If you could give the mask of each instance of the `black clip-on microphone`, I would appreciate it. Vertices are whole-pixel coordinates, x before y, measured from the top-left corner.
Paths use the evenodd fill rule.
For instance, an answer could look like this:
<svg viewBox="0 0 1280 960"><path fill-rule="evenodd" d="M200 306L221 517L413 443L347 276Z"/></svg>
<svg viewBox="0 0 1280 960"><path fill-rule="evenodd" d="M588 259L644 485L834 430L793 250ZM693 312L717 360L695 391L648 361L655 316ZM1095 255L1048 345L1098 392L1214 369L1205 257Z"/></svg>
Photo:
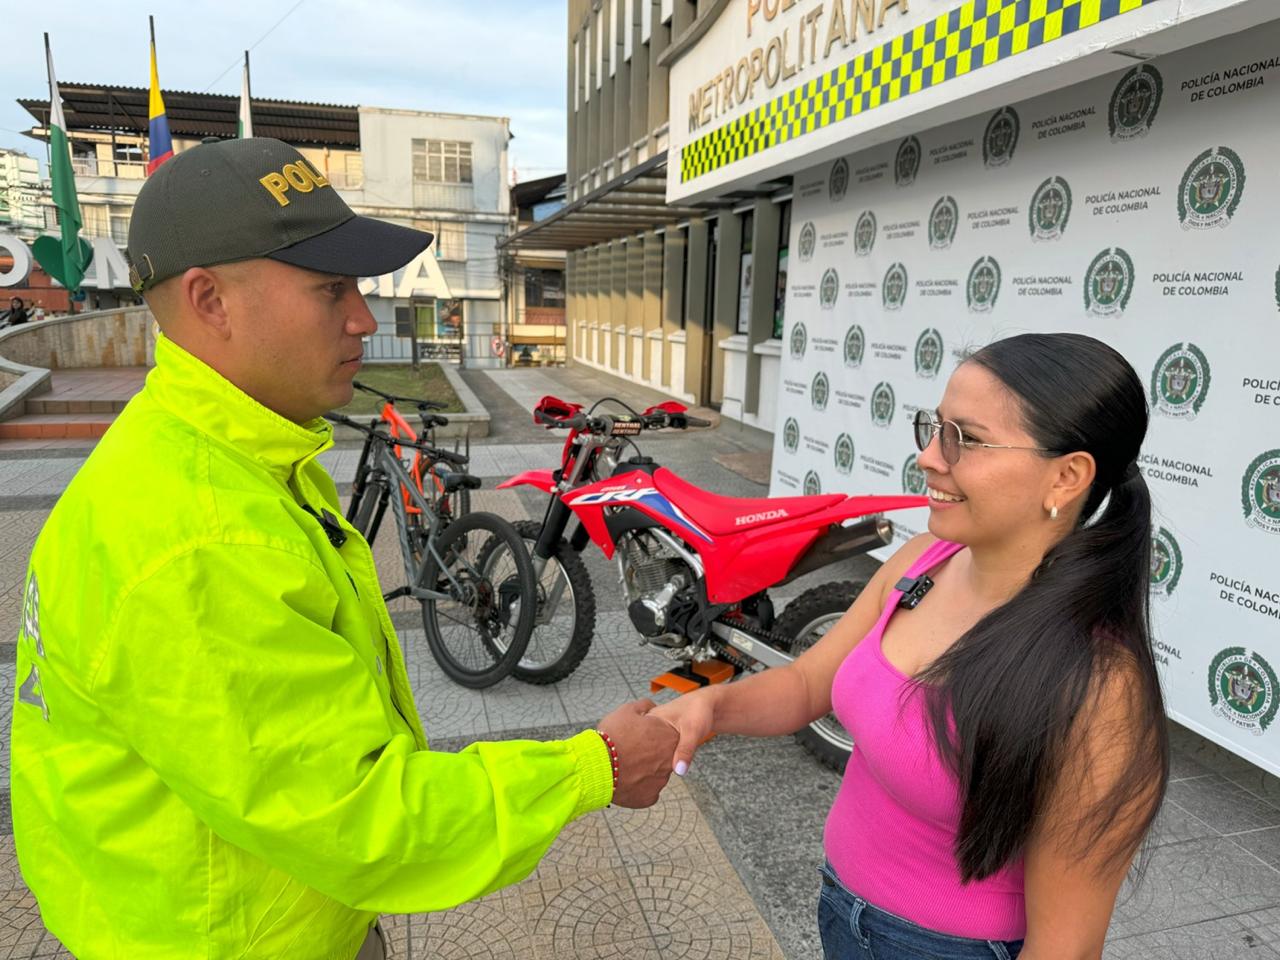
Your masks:
<svg viewBox="0 0 1280 960"><path fill-rule="evenodd" d="M916 578L901 578L894 588L903 593L897 605L910 610L916 608L935 583L927 575L922 575Z"/></svg>

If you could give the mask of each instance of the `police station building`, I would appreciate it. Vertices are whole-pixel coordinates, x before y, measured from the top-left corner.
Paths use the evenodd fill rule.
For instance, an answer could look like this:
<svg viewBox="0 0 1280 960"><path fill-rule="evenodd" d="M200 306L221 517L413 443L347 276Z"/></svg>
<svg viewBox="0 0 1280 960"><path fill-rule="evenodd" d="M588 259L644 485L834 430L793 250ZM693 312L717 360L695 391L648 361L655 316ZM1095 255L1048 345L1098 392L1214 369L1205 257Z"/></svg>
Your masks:
<svg viewBox="0 0 1280 960"><path fill-rule="evenodd" d="M658 386L774 433L771 493L922 491L909 424L916 410L934 406L965 349L1024 331L1080 331L1113 343L1148 381L1153 421L1141 463L1157 506L1152 579L1159 652L1171 714L1196 731L1280 775L1280 374L1280 200L1274 160L1280 141L1280 4L1266 0L570 0L568 202L560 213L509 240L567 250L569 360ZM906 515L898 530L903 539L923 528L925 517Z"/></svg>

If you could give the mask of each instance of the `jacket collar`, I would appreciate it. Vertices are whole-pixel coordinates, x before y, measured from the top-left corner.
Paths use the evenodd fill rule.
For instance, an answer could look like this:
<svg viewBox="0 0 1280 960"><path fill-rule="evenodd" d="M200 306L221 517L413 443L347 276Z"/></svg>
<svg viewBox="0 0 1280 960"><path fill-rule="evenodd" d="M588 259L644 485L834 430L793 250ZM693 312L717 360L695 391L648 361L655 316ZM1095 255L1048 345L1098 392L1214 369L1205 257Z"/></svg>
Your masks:
<svg viewBox="0 0 1280 960"><path fill-rule="evenodd" d="M332 424L320 417L300 425L286 419L255 400L206 364L161 334L157 334L155 354L156 367L147 375L145 393L169 412L218 442L228 445L261 464L282 483L287 483L295 469L333 445Z"/></svg>

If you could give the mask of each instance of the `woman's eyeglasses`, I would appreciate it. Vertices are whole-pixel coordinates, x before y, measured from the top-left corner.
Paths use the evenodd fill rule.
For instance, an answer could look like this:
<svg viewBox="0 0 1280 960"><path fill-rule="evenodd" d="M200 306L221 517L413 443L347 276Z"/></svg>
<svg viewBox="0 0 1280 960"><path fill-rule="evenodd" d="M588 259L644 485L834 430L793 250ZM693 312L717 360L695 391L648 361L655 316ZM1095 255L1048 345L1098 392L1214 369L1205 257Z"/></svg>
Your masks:
<svg viewBox="0 0 1280 960"><path fill-rule="evenodd" d="M914 419L914 429L915 441L919 450L923 452L936 436L940 435L940 447L944 460L950 465L955 465L959 460L962 448L975 448L1025 450L1049 454L1055 452L1044 448L984 443L966 438L958 424L949 420L939 421L926 410L918 410Z"/></svg>

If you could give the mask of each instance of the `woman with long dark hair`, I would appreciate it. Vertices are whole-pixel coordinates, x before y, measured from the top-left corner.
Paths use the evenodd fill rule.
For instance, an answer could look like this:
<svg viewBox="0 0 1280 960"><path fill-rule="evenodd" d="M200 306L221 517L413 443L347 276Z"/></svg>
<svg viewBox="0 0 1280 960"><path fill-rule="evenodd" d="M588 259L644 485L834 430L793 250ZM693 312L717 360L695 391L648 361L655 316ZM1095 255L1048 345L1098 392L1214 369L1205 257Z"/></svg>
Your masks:
<svg viewBox="0 0 1280 960"><path fill-rule="evenodd" d="M1099 959L1118 890L1159 808L1168 779L1168 747L1148 615L1150 498L1136 461L1149 423L1143 385L1125 358L1099 340L1076 334L1027 334L998 341L974 353L954 371L936 413L918 412L914 426L930 497L929 533L912 539L884 564L841 620L790 666L685 696L654 710L681 731L675 771L684 774L698 744L713 732L766 736L792 732L834 710L856 744L827 821L819 923L827 960L904 960L908 958L1058 960ZM903 591L930 582L916 606L902 605Z"/></svg>

